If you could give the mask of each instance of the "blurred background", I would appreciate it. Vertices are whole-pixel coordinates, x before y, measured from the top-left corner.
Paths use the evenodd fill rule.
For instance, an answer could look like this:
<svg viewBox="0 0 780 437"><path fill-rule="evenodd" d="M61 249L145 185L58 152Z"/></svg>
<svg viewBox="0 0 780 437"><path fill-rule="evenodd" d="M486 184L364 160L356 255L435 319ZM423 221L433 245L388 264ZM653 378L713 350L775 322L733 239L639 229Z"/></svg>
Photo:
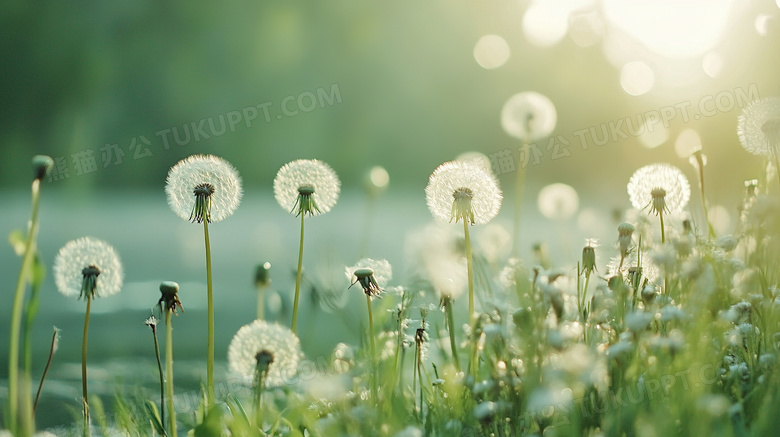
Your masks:
<svg viewBox="0 0 780 437"><path fill-rule="evenodd" d="M5 205L0 234L24 227L29 215L30 158L37 153L53 156L57 165L42 187L40 253L49 267L58 249L70 240L88 234L112 242L124 260L126 279L122 294L95 303L90 342L96 392L111 395L118 380L154 384L150 333L142 323L157 300L160 280L178 280L186 313L176 318L177 368L186 375L176 382L195 386L203 374L205 298L202 227L182 221L167 208L163 185L170 166L196 152L219 155L234 164L243 178L245 197L235 216L211 227L217 304L217 354L223 357L234 331L254 318L254 268L267 260L280 306L275 318L289 324L283 303L290 298L297 255L297 221L273 201L272 180L282 164L303 157L327 161L342 179L343 196L332 212L309 221L304 264L319 288L347 288L344 270L364 253L393 263L397 284L412 276L407 247L410 236L431 221L422 192L434 167L470 150L484 153L501 183L507 201L496 222L511 232L516 168L525 165L527 184L523 199L521 254L530 259L530 246L548 240L552 258L566 267L577 260L584 237L600 237L607 249L600 263L605 264L622 211L630 207L624 186L638 166L665 161L680 167L693 185L690 214L701 219L701 200L688 154L699 145L707 156L708 199L720 233L733 232L744 180L760 177L763 161L741 149L736 132L737 116L751 100L780 95L780 1L644 1L632 0L327 2L320 4L302 1L213 3L200 1L30 2L10 0L0 4L0 93L0 197ZM36 370L44 363L52 323L64 330L48 402L51 407L78 399L78 361L83 302L59 296L49 276L36 326ZM307 331L332 334L325 339L301 335L306 355L329 354L337 341L358 342L361 316L352 321L322 313L314 301L304 311ZM544 114L547 131L533 142L534 153L523 157L512 118L526 110L508 103L512 96L529 90L547 97L555 109ZM12 292L20 262L8 245L0 253L0 276L5 278L0 323L0 378L7 374L7 330ZM576 189L577 199L565 198L566 212L540 213L537 202L542 187L560 182ZM367 171L377 164L388 170L390 184L372 209L364 188ZM131 358L151 361L130 372ZM362 302L353 287L348 305ZM46 423L62 423L57 415Z"/></svg>

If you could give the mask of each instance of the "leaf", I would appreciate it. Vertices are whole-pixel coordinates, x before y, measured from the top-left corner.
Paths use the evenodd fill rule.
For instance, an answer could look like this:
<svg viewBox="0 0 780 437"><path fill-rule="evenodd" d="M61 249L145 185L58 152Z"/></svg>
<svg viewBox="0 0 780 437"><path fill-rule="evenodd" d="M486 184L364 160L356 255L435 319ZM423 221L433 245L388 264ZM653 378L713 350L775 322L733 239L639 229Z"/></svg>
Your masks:
<svg viewBox="0 0 780 437"><path fill-rule="evenodd" d="M202 423L197 425L194 430L194 437L221 437L223 428L222 424L223 414L221 408L214 406L208 412Z"/></svg>
<svg viewBox="0 0 780 437"><path fill-rule="evenodd" d="M160 417L159 412L155 403L150 400L145 400L145 408L148 418L151 422L153 426L158 433L163 436L167 435L165 430L162 425Z"/></svg>
<svg viewBox="0 0 780 437"><path fill-rule="evenodd" d="M27 239L23 231L17 229L12 231L9 235L8 240L13 249L17 256L23 256L26 248Z"/></svg>
<svg viewBox="0 0 780 437"><path fill-rule="evenodd" d="M240 416L247 425L248 425L252 422L250 422L246 412L242 405L234 393L229 393L228 395L228 399L233 402L236 406L236 408L240 414Z"/></svg>
<svg viewBox="0 0 780 437"><path fill-rule="evenodd" d="M90 398L90 417L96 421L101 430L104 435L107 435L107 431L108 427L106 415L104 406L101 399L96 395L92 395Z"/></svg>

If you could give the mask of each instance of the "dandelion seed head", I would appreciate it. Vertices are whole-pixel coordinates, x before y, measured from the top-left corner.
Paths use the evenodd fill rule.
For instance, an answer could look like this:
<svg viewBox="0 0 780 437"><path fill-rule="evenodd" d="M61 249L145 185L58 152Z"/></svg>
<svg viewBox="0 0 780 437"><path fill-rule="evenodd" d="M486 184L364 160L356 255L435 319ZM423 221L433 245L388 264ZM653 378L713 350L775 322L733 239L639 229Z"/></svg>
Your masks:
<svg viewBox="0 0 780 437"><path fill-rule="evenodd" d="M639 267L639 257L636 250L628 253L623 260L622 266L620 266L621 256L612 257L607 265L608 277L619 276L629 279L634 271ZM641 271L642 277L653 283L657 281L659 277L659 266L655 264L647 252L643 250L641 253Z"/></svg>
<svg viewBox="0 0 780 437"><path fill-rule="evenodd" d="M241 179L236 169L224 159L211 155L193 155L179 162L170 169L166 182L166 193L170 207L178 216L188 221L193 220L193 215L198 197L208 196L209 207L208 216L211 222L218 222L232 215L239 205L243 193Z"/></svg>
<svg viewBox="0 0 780 437"><path fill-rule="evenodd" d="M369 258L363 258L354 265L345 268L345 274L350 282L350 284L359 283L368 294L370 290L372 295L378 295L387 284L392 277L392 267L386 259L376 260Z"/></svg>
<svg viewBox="0 0 780 437"><path fill-rule="evenodd" d="M774 97L754 101L744 108L738 119L737 133L741 144L749 153L770 158L777 156L780 152L780 98Z"/></svg>
<svg viewBox="0 0 780 437"><path fill-rule="evenodd" d="M121 289L123 281L123 268L117 253L113 247L105 242L91 237L84 237L68 242L56 255L53 269L57 288L64 296L81 296L85 281L85 275L96 270L100 273L89 280L94 281L94 297L105 297L118 293Z"/></svg>
<svg viewBox="0 0 780 437"><path fill-rule="evenodd" d="M553 220L565 220L570 218L575 214L579 207L579 197L575 189L568 185L561 183L555 183L546 186L539 192L537 200L537 205L540 211L545 218Z"/></svg>
<svg viewBox="0 0 780 437"><path fill-rule="evenodd" d="M551 100L542 94L531 91L516 94L509 98L502 108L501 117L501 126L507 134L515 138L526 141L534 141L549 136L555 128L557 121L557 111Z"/></svg>
<svg viewBox="0 0 780 437"><path fill-rule="evenodd" d="M681 211L687 204L690 198L690 186L686 177L678 168L668 164L653 164L642 167L635 172L630 179L627 188L630 200L634 208L641 209L651 206L653 211L657 213L661 211L676 212Z"/></svg>
<svg viewBox="0 0 780 437"><path fill-rule="evenodd" d="M485 224L491 221L497 214L501 206L502 194L497 181L493 175L472 164L460 161L453 161L442 164L436 168L429 178L429 182L425 189L428 208L436 219L441 222L448 222L466 220L471 224Z"/></svg>
<svg viewBox="0 0 780 437"><path fill-rule="evenodd" d="M228 351L228 359L230 370L242 376L245 381L253 381L258 364L258 356L264 357L266 362L270 361L266 374L263 379L263 387L276 387L288 383L297 370L298 364L303 357L298 337L287 328L277 324L270 324L262 320L257 320L240 328L231 341Z"/></svg>
<svg viewBox="0 0 780 437"><path fill-rule="evenodd" d="M336 173L327 163L314 159L300 159L285 164L278 172L274 180L274 188L275 198L282 208L298 216L297 208L299 201L299 197L303 194L300 189L311 190L309 194L317 209L307 212L312 215L320 214L329 212L336 205L340 192L341 183Z"/></svg>

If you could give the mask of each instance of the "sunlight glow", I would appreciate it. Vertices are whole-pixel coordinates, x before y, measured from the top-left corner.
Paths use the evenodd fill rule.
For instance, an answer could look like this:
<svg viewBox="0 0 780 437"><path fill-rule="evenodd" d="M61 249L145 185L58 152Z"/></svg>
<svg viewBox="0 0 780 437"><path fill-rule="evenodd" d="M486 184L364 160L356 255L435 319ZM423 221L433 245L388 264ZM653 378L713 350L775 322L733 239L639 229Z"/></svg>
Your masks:
<svg viewBox="0 0 780 437"><path fill-rule="evenodd" d="M712 49L722 38L735 4L735 0L658 0L654 1L636 0L604 0L602 4L606 20L615 28L620 30L657 54L672 58L687 58L701 55Z"/></svg>
<svg viewBox="0 0 780 437"><path fill-rule="evenodd" d="M494 69L500 67L506 63L510 55L510 48L506 41L500 36L491 34L481 37L476 44L474 48L474 57L477 63L482 67L486 69Z"/></svg>

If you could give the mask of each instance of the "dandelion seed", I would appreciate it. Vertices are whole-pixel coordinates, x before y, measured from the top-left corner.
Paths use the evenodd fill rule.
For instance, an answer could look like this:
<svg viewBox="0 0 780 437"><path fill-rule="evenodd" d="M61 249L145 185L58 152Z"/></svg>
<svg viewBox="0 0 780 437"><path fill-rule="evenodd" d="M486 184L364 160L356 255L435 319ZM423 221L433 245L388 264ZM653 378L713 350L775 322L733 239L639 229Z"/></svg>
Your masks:
<svg viewBox="0 0 780 437"><path fill-rule="evenodd" d="M356 283L360 284L366 294L373 297L379 297L379 295L392 277L392 268L390 264L387 260L374 260L370 258L365 258L358 261L354 266L346 267L345 272L347 277L351 283L350 287Z"/></svg>
<svg viewBox="0 0 780 437"><path fill-rule="evenodd" d="M60 250L55 258L53 269L58 290L65 296L94 297L105 297L118 293L121 289L123 281L123 268L118 256L113 247L103 241L88 237L84 237L69 242Z"/></svg>
<svg viewBox="0 0 780 437"><path fill-rule="evenodd" d="M452 161L443 164L436 168L429 178L429 182L425 190L428 208L436 219L442 222L453 222L457 223L462 220L470 224L485 224L491 221L497 214L501 205L502 195L495 177L476 166L469 163L458 161Z"/></svg>
<svg viewBox="0 0 780 437"><path fill-rule="evenodd" d="M233 338L229 346L228 353L229 369L244 377L245 381L254 381L258 367L263 367L265 371L262 381L264 387L276 387L290 382L303 356L298 337L287 328L276 324L270 324L261 320L257 320L240 328Z"/></svg>
<svg viewBox="0 0 780 437"><path fill-rule="evenodd" d="M742 147L751 154L772 158L776 158L780 153L780 98L774 97L752 102L744 108L738 119L737 133Z"/></svg>
<svg viewBox="0 0 780 437"><path fill-rule="evenodd" d="M635 229L633 225L629 223L621 223L618 227L618 243L620 251L621 257L627 256L632 245L632 236Z"/></svg>
<svg viewBox="0 0 780 437"><path fill-rule="evenodd" d="M284 165L279 171L274 181L274 188L275 198L282 208L297 216L302 214L311 216L329 212L337 202L340 192L340 181L334 170L327 164L318 160L313 159L309 160L296 160Z"/></svg>
<svg viewBox="0 0 780 437"><path fill-rule="evenodd" d="M239 205L242 195L242 188L240 176L234 167L224 159L211 155L193 155L177 163L170 169L166 182L166 193L170 207L180 218L197 223L201 223L205 220L211 223L220 221L232 215Z"/></svg>
<svg viewBox="0 0 780 437"><path fill-rule="evenodd" d="M674 212L681 211L687 204L690 198L690 186L686 177L678 168L668 164L651 164L638 169L630 179L627 188L631 203L635 208L640 209L651 207L651 212L658 214L665 212Z"/></svg>

